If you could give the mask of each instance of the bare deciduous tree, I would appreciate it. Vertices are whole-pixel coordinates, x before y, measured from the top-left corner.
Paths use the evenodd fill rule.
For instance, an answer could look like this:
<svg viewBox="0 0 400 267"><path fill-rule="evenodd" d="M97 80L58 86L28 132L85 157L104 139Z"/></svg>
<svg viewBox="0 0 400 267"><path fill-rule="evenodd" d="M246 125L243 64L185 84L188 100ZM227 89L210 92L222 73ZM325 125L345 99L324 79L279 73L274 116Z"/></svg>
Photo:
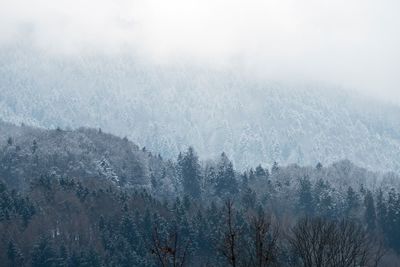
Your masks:
<svg viewBox="0 0 400 267"><path fill-rule="evenodd" d="M159 262L162 267L166 267L170 266L177 267L182 267L185 265L185 261L187 256L190 243L190 239L185 242L179 240L178 236L178 232L176 229L166 238L162 239L156 226L153 233L153 244L152 253L157 256Z"/></svg>
<svg viewBox="0 0 400 267"><path fill-rule="evenodd" d="M225 213L224 216L225 218L223 228L223 239L220 248L221 253L232 267L244 266L249 267L263 267L270 266L277 261L278 247L279 228L272 225L271 219L266 217L263 213L249 219L249 224L250 228L248 233L244 231L236 224L234 217L234 206L232 200L226 200L224 208Z"/></svg>
<svg viewBox="0 0 400 267"><path fill-rule="evenodd" d="M368 266L377 266L384 253L384 251L375 245L373 240L365 229L361 226L353 222L346 220L336 221L319 218L306 218L300 220L292 230L292 236L289 240L295 252L298 256L303 266L308 267L320 266L333 267Z"/></svg>
<svg viewBox="0 0 400 267"><path fill-rule="evenodd" d="M231 266L234 267L238 266L238 242L239 230L236 226L234 222L233 215L234 210L233 205L233 201L229 199L225 202L226 222L226 230L223 235L223 242L221 246L220 250L222 254L228 261Z"/></svg>
<svg viewBox="0 0 400 267"><path fill-rule="evenodd" d="M264 214L259 214L253 218L251 222L252 230L252 241L253 245L250 252L251 266L263 267L270 266L277 261L277 257L278 243L279 232L279 228L273 226L270 218L266 218Z"/></svg>

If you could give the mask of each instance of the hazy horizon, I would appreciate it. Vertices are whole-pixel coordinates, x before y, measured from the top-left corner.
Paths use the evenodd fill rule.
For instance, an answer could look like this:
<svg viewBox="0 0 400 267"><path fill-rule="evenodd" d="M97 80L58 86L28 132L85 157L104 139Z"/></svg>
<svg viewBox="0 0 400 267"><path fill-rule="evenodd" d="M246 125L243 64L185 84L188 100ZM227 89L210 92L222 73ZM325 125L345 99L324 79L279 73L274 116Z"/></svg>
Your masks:
<svg viewBox="0 0 400 267"><path fill-rule="evenodd" d="M394 0L77 0L0 0L0 236L0 266L122 266L198 266L266 267L271 266L367 266L400 267L400 33L400 1Z"/></svg>
<svg viewBox="0 0 400 267"><path fill-rule="evenodd" d="M400 5L397 1L386 0L378 2L372 1L294 1L290 0L250 1L192 1L173 0L167 1L122 1L50 1L46 0L28 1L16 1L2 0L0 4L0 49L11 45L24 39L34 49L51 57L61 56L71 58L89 53L101 56L129 55L156 66L163 65L171 66L182 63L214 69L227 69L238 66L241 71L269 80L296 82L319 82L359 91L371 96L400 104L400 78L396 72L400 67L400 38L397 32L400 25L400 18L395 14Z"/></svg>

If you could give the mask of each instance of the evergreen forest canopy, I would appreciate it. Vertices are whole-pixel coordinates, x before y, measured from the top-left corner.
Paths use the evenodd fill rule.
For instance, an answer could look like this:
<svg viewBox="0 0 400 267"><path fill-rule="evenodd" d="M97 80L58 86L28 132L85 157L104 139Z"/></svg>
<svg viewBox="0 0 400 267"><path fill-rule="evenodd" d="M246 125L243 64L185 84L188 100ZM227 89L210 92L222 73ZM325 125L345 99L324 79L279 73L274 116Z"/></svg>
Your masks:
<svg viewBox="0 0 400 267"><path fill-rule="evenodd" d="M133 55L108 55L93 53L71 56L54 55L34 48L29 41L0 47L0 118L9 122L54 129L59 126L64 129L85 126L102 129L107 132L120 136L124 136L156 153L161 153L164 158L175 159L177 154L192 145L201 158L216 158L224 151L238 170L248 169L259 163L270 167L275 160L284 165L295 163L302 165L314 165L318 162L328 165L344 158L349 159L358 166L372 170L400 172L400 133L399 106L378 101L333 85L316 82L290 82L290 77L285 77L285 82L263 79L235 64L226 69L216 69L188 63L159 65L148 63Z"/></svg>
<svg viewBox="0 0 400 267"><path fill-rule="evenodd" d="M400 249L400 177L394 172L383 173L358 167L346 159L327 166L317 163L313 166L283 165L271 161L272 168L266 168L254 161L255 168L237 170L227 154L223 153L216 159L201 161L194 147L189 147L172 160L136 145L126 138L120 138L97 129L82 128L75 130L56 129L48 130L0 122L0 262L5 266L398 266Z"/></svg>

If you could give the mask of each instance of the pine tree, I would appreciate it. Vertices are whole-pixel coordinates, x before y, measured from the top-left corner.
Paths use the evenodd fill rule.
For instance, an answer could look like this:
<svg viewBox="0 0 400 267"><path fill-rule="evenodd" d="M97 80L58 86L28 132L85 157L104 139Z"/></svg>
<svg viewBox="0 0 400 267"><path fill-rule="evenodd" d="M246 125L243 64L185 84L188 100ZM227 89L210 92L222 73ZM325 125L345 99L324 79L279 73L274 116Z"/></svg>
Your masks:
<svg viewBox="0 0 400 267"><path fill-rule="evenodd" d="M269 177L269 173L268 170L264 170L261 165L258 165L256 168L255 173L258 180L262 180L266 181Z"/></svg>
<svg viewBox="0 0 400 267"><path fill-rule="evenodd" d="M199 160L197 155L192 147L189 147L186 153L182 156L178 157L178 164L184 190L185 194L186 194L194 198L199 198L201 194L200 183L201 185L201 176Z"/></svg>
<svg viewBox="0 0 400 267"><path fill-rule="evenodd" d="M388 196L387 205L387 219L386 224L387 222L386 232L390 245L398 250L400 250L400 226L399 228L400 220L400 208L399 197L395 190L392 188L389 192Z"/></svg>
<svg viewBox="0 0 400 267"><path fill-rule="evenodd" d="M242 189L246 189L247 188L249 184L249 180L246 172L245 171L241 177L242 178L241 181L242 181L241 186Z"/></svg>
<svg viewBox="0 0 400 267"><path fill-rule="evenodd" d="M183 198L183 206L186 211L190 211L189 210L191 206L191 202L190 199L186 194Z"/></svg>
<svg viewBox="0 0 400 267"><path fill-rule="evenodd" d="M365 221L367 224L367 229L370 231L374 231L376 227L376 214L374 201L372 193L370 190L368 190L364 198L365 211L364 216Z"/></svg>
<svg viewBox="0 0 400 267"><path fill-rule="evenodd" d="M68 265L69 258L67 249L65 245L63 245L65 244L61 245L59 249L58 266L63 267L69 266Z"/></svg>
<svg viewBox="0 0 400 267"><path fill-rule="evenodd" d="M80 266L95 267L100 267L102 266L100 258L97 252L92 249L87 250L89 251L83 251L85 252L81 253ZM133 264L131 259L129 259L127 266L131 265L129 263ZM128 250L127 252L129 253L130 251Z"/></svg>
<svg viewBox="0 0 400 267"><path fill-rule="evenodd" d="M207 191L211 188L209 187L213 187L215 186L216 178L216 171L214 167L212 166L210 166L210 167L206 169L206 172L204 181L204 185L203 189Z"/></svg>
<svg viewBox="0 0 400 267"><path fill-rule="evenodd" d="M31 148L32 154L35 154L38 148L38 144L36 140L33 140L32 147Z"/></svg>
<svg viewBox="0 0 400 267"><path fill-rule="evenodd" d="M323 166L319 161L316 166L316 168L319 172L323 167Z"/></svg>
<svg viewBox="0 0 400 267"><path fill-rule="evenodd" d="M216 186L215 190L217 194L221 197L225 197L225 196L234 194L238 192L238 186L234 171L232 162L228 159L224 152L223 154L222 152L220 159L218 169Z"/></svg>
<svg viewBox="0 0 400 267"><path fill-rule="evenodd" d="M250 188L246 188L243 190L245 190L242 197L242 202L246 210L249 209L254 209L256 202L256 193L251 190Z"/></svg>
<svg viewBox="0 0 400 267"><path fill-rule="evenodd" d="M256 176L253 169L251 168L249 171L249 176L248 177L250 182L254 182L256 178Z"/></svg>
<svg viewBox="0 0 400 267"><path fill-rule="evenodd" d="M123 215L120 225L120 231L121 235L125 237L130 244L131 245L135 245L135 244L138 239L138 235L136 231L136 227L134 222L130 214L127 214Z"/></svg>
<svg viewBox="0 0 400 267"><path fill-rule="evenodd" d="M314 203L315 211L319 216L326 217L331 217L335 216L334 207L332 196L332 188L331 188L329 183L319 178L314 187L313 201Z"/></svg>
<svg viewBox="0 0 400 267"><path fill-rule="evenodd" d="M275 161L273 164L272 168L271 169L271 174L273 175L277 174L277 173L279 170L279 166L277 162Z"/></svg>
<svg viewBox="0 0 400 267"><path fill-rule="evenodd" d="M344 215L351 218L355 217L357 214L358 209L360 204L359 203L359 197L357 193L355 192L351 186L349 186L347 192L345 203L344 211Z"/></svg>
<svg viewBox="0 0 400 267"><path fill-rule="evenodd" d="M56 260L56 254L48 237L41 237L37 244L34 247L32 253L32 267L52 267Z"/></svg>
<svg viewBox="0 0 400 267"><path fill-rule="evenodd" d="M380 188L378 191L376 199L377 199L376 203L376 207L377 221L380 227L380 230L383 230L381 231L386 232L387 217L387 208L385 200L382 189Z"/></svg>
<svg viewBox="0 0 400 267"><path fill-rule="evenodd" d="M152 187L153 191L156 192L157 192L157 190L159 186L158 182L154 174L152 172L150 176L150 180Z"/></svg>
<svg viewBox="0 0 400 267"><path fill-rule="evenodd" d="M11 137L10 136L7 140L7 144L8 146L12 146L13 144L13 138Z"/></svg>
<svg viewBox="0 0 400 267"><path fill-rule="evenodd" d="M309 177L306 176L301 179L300 178L299 191L299 200L298 204L299 206L299 210L306 215L311 215L314 213L313 200L311 183Z"/></svg>

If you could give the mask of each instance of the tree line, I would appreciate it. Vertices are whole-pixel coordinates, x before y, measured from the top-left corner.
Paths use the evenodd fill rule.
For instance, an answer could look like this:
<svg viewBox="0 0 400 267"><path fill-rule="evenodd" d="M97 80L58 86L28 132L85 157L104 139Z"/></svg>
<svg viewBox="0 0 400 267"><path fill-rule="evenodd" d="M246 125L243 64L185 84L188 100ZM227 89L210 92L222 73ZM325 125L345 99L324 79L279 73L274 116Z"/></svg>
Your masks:
<svg viewBox="0 0 400 267"><path fill-rule="evenodd" d="M216 160L200 161L194 149L190 147L178 155L176 160L165 159L133 144L125 138L121 139L93 129L41 131L27 129L29 133L7 138L0 150L0 249L0 262L7 266L391 266L397 266L400 247L400 195L398 177L393 173L379 174L359 168L348 161L341 161L325 167L319 163L314 167L281 166L275 161L270 168L259 166L238 171L224 152Z"/></svg>

